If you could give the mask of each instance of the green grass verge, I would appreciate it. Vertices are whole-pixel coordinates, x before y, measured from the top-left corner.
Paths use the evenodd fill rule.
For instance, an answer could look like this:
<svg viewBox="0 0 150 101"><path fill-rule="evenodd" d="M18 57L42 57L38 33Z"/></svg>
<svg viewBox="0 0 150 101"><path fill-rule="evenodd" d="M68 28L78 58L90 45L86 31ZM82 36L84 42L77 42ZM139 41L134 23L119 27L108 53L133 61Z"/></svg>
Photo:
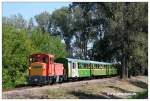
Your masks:
<svg viewBox="0 0 150 101"><path fill-rule="evenodd" d="M148 99L148 90L146 90L146 91L138 93L137 94L137 95L131 97L131 99Z"/></svg>

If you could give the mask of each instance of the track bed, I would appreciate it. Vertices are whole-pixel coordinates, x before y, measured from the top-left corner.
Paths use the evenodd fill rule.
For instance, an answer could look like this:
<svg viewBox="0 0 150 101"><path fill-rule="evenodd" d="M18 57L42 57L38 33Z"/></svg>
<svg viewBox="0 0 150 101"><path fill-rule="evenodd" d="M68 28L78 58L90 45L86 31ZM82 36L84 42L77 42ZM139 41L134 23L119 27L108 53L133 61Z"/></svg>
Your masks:
<svg viewBox="0 0 150 101"><path fill-rule="evenodd" d="M66 98L71 99L95 99L114 98L128 98L134 95L147 89L148 85L148 77L144 76L137 76L139 77L134 77L130 79L126 80L121 80L117 77L107 78L103 78L91 80L87 80L72 82L68 82L60 84L50 85L46 85L42 87L39 86L15 89L10 91L6 91L2 92L2 98L15 99L51 99L49 98L58 99L62 99Z"/></svg>

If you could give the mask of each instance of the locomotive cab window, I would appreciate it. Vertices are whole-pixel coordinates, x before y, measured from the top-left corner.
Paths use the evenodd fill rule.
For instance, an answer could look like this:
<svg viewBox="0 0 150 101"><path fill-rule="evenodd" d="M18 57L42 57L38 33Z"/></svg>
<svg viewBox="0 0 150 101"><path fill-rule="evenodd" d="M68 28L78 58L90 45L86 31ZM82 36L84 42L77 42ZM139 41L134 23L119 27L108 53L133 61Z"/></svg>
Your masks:
<svg viewBox="0 0 150 101"><path fill-rule="evenodd" d="M48 58L43 58L43 62L46 63L48 63Z"/></svg>
<svg viewBox="0 0 150 101"><path fill-rule="evenodd" d="M50 63L53 63L54 61L54 59L52 58L48 58L50 59Z"/></svg>
<svg viewBox="0 0 150 101"><path fill-rule="evenodd" d="M30 63L37 62L38 62L37 58L30 57L32 58L29 59Z"/></svg>

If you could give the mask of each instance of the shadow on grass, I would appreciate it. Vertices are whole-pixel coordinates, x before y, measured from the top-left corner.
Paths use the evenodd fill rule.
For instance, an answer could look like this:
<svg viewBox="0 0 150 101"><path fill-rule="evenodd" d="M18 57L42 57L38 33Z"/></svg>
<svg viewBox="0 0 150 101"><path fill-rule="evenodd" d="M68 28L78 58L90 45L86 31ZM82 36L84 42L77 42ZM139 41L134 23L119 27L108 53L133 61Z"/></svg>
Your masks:
<svg viewBox="0 0 150 101"><path fill-rule="evenodd" d="M28 84L19 84L14 87L17 88L29 86Z"/></svg>
<svg viewBox="0 0 150 101"><path fill-rule="evenodd" d="M102 95L93 94L89 94L81 91L73 91L69 93L79 98L80 99L121 99L119 97L111 96L107 96L107 93L103 93Z"/></svg>
<svg viewBox="0 0 150 101"><path fill-rule="evenodd" d="M148 84L142 81L137 80L131 81L130 79L129 83L133 85L141 88L146 89L148 88Z"/></svg>

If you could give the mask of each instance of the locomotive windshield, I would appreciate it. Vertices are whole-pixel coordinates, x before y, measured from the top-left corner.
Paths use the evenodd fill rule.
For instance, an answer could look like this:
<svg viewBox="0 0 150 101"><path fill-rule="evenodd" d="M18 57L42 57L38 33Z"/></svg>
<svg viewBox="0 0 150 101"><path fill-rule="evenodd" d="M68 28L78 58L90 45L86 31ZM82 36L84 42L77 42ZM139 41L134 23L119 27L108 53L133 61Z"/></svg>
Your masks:
<svg viewBox="0 0 150 101"><path fill-rule="evenodd" d="M42 57L31 57L30 59L30 63L37 62L39 62L48 63L48 58L46 57L40 58Z"/></svg>

